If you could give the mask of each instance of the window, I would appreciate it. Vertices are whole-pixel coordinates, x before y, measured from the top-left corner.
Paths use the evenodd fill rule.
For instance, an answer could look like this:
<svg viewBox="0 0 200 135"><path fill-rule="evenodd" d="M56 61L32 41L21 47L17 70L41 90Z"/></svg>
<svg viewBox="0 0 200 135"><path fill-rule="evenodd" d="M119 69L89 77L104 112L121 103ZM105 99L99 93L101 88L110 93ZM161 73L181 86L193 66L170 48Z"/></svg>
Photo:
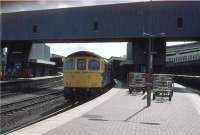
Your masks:
<svg viewBox="0 0 200 135"><path fill-rule="evenodd" d="M198 55L196 53L195 55L195 60L199 59L198 58Z"/></svg>
<svg viewBox="0 0 200 135"><path fill-rule="evenodd" d="M190 54L189 58L190 62L192 60L192 56Z"/></svg>
<svg viewBox="0 0 200 135"><path fill-rule="evenodd" d="M95 60L90 60L88 65L88 69L91 70L99 70L100 69L100 65L99 61Z"/></svg>
<svg viewBox="0 0 200 135"><path fill-rule="evenodd" d="M178 62L181 62L182 58L183 57L179 57Z"/></svg>
<svg viewBox="0 0 200 135"><path fill-rule="evenodd" d="M78 59L77 62L77 70L86 70L86 60L84 59Z"/></svg>
<svg viewBox="0 0 200 135"><path fill-rule="evenodd" d="M94 21L93 24L93 30L96 31L99 29L99 26L97 21Z"/></svg>
<svg viewBox="0 0 200 135"><path fill-rule="evenodd" d="M75 68L75 64L74 59L69 59L65 61L64 64L64 69L67 70L74 70Z"/></svg>
<svg viewBox="0 0 200 135"><path fill-rule="evenodd" d="M183 18L182 17L178 17L177 20L177 28L183 28Z"/></svg>
<svg viewBox="0 0 200 135"><path fill-rule="evenodd" d="M170 58L166 58L166 61L169 62L170 60Z"/></svg>
<svg viewBox="0 0 200 135"><path fill-rule="evenodd" d="M183 57L184 61L187 61L187 56L185 56Z"/></svg>
<svg viewBox="0 0 200 135"><path fill-rule="evenodd" d="M37 25L33 25L32 31L35 33L38 31Z"/></svg>

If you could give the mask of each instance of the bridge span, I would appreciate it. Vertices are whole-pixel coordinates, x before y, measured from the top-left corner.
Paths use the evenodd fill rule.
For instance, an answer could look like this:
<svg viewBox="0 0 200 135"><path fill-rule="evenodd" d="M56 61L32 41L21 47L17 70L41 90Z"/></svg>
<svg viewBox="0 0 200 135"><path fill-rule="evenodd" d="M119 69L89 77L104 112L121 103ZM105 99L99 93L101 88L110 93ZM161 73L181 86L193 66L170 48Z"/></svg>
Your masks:
<svg viewBox="0 0 200 135"><path fill-rule="evenodd" d="M4 13L1 15L2 21L2 39L3 43L8 42L24 41L35 42L87 42L112 41L131 40L137 38L148 38L149 36L143 33L148 33L158 38L164 37L159 33L163 33L165 38L169 40L174 40L178 39L187 40L200 40L200 17L200 1L154 1L152 2L139 2L135 3L119 4L95 6L81 7L48 10L34 11L30 11L11 13Z"/></svg>
<svg viewBox="0 0 200 135"><path fill-rule="evenodd" d="M200 1L154 1L152 2L141 2L121 4L117 4L94 6L80 7L33 11L29 11L10 13L4 13L0 16L2 19L2 47L8 46L11 50L13 46L30 46L34 43L43 42L88 42L125 41L129 42L130 47L128 52L130 60L132 60L136 68L133 70L140 72L145 72L148 64L147 59L149 55L148 51L155 53L154 57L153 66L156 71L161 72L165 64L165 59L166 41L177 40L193 40L200 41L200 9ZM148 44L152 44L150 49ZM25 51L29 53L29 50Z"/></svg>

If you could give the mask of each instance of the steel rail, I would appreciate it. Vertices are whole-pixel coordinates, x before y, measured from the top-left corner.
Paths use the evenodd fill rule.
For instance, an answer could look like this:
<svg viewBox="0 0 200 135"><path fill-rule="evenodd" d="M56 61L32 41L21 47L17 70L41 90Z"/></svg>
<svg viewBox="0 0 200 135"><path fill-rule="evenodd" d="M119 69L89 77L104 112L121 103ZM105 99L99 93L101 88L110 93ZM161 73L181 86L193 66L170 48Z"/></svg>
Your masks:
<svg viewBox="0 0 200 135"><path fill-rule="evenodd" d="M63 91L60 91L56 92L48 93L46 94L34 97L28 98L29 99L24 99L19 101L7 104L1 105L1 111L0 113L1 115L7 113L20 110L27 107L37 104L39 104L39 103L53 99L55 98L53 97L57 97L63 94ZM24 103L26 104L23 104Z"/></svg>

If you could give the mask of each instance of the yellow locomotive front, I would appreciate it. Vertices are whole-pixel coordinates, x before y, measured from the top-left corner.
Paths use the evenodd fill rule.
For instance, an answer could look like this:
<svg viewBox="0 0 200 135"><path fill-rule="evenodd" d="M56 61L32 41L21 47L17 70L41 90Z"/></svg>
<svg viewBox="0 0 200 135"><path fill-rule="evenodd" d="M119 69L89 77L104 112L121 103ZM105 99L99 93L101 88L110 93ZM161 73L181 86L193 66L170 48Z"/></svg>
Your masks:
<svg viewBox="0 0 200 135"><path fill-rule="evenodd" d="M64 75L63 76L65 91L64 91L66 99L67 98L74 97L74 95L79 95L77 94L84 93L94 91L102 87L103 83L102 84L104 70L105 66L105 62L104 59L93 54L88 52L86 52L80 51L82 52L77 52L73 54L72 54L65 58L64 63L63 71Z"/></svg>
<svg viewBox="0 0 200 135"><path fill-rule="evenodd" d="M68 88L91 88L102 87L102 80L103 66L104 66L102 61L97 59L93 57L74 57L72 58L67 58L64 65L64 86Z"/></svg>

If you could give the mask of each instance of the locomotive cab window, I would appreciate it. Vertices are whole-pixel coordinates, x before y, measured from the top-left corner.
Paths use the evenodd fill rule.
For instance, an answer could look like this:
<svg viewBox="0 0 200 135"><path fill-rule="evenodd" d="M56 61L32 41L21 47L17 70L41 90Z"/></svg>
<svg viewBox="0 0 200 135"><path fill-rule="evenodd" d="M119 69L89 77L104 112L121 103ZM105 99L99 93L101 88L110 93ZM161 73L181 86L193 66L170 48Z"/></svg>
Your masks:
<svg viewBox="0 0 200 135"><path fill-rule="evenodd" d="M88 69L91 70L99 70L100 69L100 65L99 61L95 60L90 60L88 64Z"/></svg>
<svg viewBox="0 0 200 135"><path fill-rule="evenodd" d="M77 70L86 70L86 60L84 59L78 59L77 62Z"/></svg>
<svg viewBox="0 0 200 135"><path fill-rule="evenodd" d="M67 70L74 70L75 68L75 64L74 59L69 59L65 61L64 65L64 69Z"/></svg>

